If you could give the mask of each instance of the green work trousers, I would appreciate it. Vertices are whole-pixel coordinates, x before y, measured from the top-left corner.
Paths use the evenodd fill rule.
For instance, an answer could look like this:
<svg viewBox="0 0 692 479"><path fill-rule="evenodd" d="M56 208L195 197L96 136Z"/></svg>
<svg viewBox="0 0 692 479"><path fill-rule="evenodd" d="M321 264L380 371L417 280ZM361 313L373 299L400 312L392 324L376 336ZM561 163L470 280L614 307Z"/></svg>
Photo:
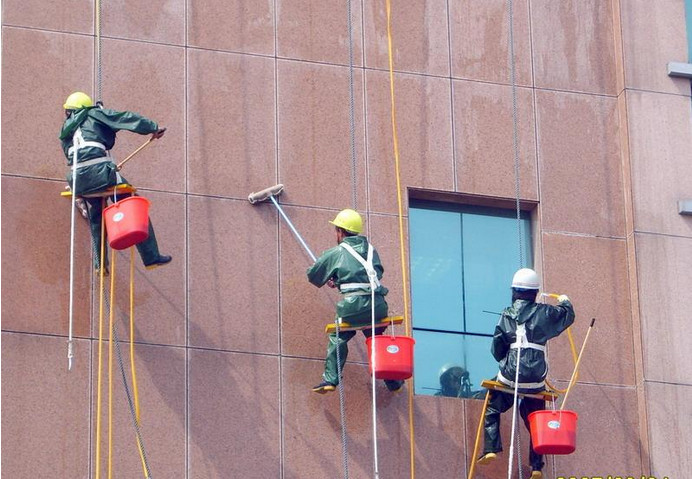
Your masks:
<svg viewBox="0 0 692 479"><path fill-rule="evenodd" d="M335 385L339 384L339 379L337 365L342 372L348 355L348 347L347 343L356 335L357 331L340 331L339 336L335 332L329 334L327 352L323 377L324 381L328 382ZM368 310L352 317L343 318L343 321L353 325L371 324L371 311ZM375 308L375 316L376 320L380 320L386 317L388 313L387 303L383 301ZM398 389L397 385L401 382L394 380L385 380L385 384L394 389ZM387 326L375 328L375 335L380 335L386 330ZM372 334L372 329L363 329L362 332L365 337L370 337ZM337 347L340 361L337 363ZM338 317L335 321L339 321Z"/></svg>
<svg viewBox="0 0 692 479"><path fill-rule="evenodd" d="M88 206L88 214L92 239L92 244L95 250L94 255L94 265L95 269L100 269L100 255L101 249L100 245L101 229L101 225L105 200L104 198L83 198ZM139 254L145 266L151 265L158 260L160 255L157 242L152 223L150 218L148 231L149 235L146 240L136 245ZM105 250L105 265L108 265L107 247ZM118 195L119 200L130 196L129 194Z"/></svg>

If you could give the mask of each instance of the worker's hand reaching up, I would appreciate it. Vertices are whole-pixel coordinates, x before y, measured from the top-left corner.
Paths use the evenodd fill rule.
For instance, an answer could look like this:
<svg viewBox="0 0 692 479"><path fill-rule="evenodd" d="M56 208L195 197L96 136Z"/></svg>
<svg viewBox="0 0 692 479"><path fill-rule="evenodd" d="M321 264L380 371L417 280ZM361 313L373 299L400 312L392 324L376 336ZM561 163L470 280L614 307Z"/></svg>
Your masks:
<svg viewBox="0 0 692 479"><path fill-rule="evenodd" d="M569 302L570 302L570 300L568 296L563 294L564 295L559 295L557 298L558 303Z"/></svg>
<svg viewBox="0 0 692 479"><path fill-rule="evenodd" d="M161 128L156 131L156 132L152 134L152 140L161 138L164 134L166 130L166 128Z"/></svg>

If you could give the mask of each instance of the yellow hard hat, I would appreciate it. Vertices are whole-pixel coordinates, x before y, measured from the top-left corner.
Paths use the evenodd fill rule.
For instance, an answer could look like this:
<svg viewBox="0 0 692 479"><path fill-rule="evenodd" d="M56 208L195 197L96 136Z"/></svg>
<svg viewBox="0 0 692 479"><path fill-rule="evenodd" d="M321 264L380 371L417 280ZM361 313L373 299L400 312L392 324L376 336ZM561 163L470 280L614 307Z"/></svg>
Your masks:
<svg viewBox="0 0 692 479"><path fill-rule="evenodd" d="M74 92L68 96L63 107L64 109L68 110L72 110L84 108L93 106L93 102L91 98L86 94L82 92Z"/></svg>
<svg viewBox="0 0 692 479"><path fill-rule="evenodd" d="M361 215L356 211L352 209L344 209L338 213L336 217L330 223L351 233L360 234L363 230L363 223Z"/></svg>

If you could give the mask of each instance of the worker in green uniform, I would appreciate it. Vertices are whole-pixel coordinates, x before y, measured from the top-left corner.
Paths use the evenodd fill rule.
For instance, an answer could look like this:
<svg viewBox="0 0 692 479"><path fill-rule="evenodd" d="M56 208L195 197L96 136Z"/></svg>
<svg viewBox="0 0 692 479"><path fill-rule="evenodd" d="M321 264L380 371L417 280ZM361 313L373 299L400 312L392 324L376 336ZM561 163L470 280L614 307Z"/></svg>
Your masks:
<svg viewBox="0 0 692 479"><path fill-rule="evenodd" d="M81 91L70 94L63 106L66 118L59 136L68 165L72 167L74 158L77 158L76 174L77 178L75 195L83 195L99 192L127 181L121 177L109 153L115 142L116 134L119 130L127 130L144 135L151 134L153 139L162 138L166 128L159 128L157 123L132 112L125 111L121 112L95 106L91 98ZM95 256L95 269L100 269L100 249L101 224L103 208L102 198L85 198L93 243L96 249ZM136 246L145 266L149 269L169 263L172 256L160 255L153 227L149 220L149 235L147 239ZM71 167L66 177L69 185L73 184L73 171ZM122 200L130 194L122 194L117 197ZM106 269L108 261L106 256L105 263Z"/></svg>
<svg viewBox="0 0 692 479"><path fill-rule="evenodd" d="M491 350L492 354L499 363L498 381L511 388L515 387L517 351L521 347L518 382L519 392L526 393L545 391L545 381L548 370L545 354L546 343L560 334L574 322L575 316L573 307L567 295L561 295L557 298L558 306L535 303L539 287L539 280L535 271L524 267L515 273L512 283L512 306L505 308L495 329ZM484 465L496 458L496 453L502 450L500 431L500 415L513 406L513 395L498 391L491 391L488 405L484 419L484 451L477 464ZM545 409L545 400L523 397L519 404L519 411L526 427L529 428L528 416L532 412ZM542 479L543 457L534 451L530 440L529 449L529 457L532 470L531 479Z"/></svg>
<svg viewBox="0 0 692 479"><path fill-rule="evenodd" d="M388 316L388 307L385 297L389 290L380 284L384 270L377 252L362 233L363 229L363 221L359 213L351 209L345 209L338 213L334 220L329 222L335 226L337 246L325 251L307 271L308 280L317 287L328 286L339 289L343 296L336 306L336 321L358 326L371 324L372 304L371 278L375 287L374 301L375 319L379 320ZM329 339L323 381L311 390L321 394L335 390L339 381L338 370L343 370L348 353L347 342L356 335L356 331L340 331L338 335L334 332L329 335ZM404 381L398 380L384 380L389 391L397 391L402 388ZM362 329L363 334L368 338L372 335L372 329ZM375 328L375 335L381 335L387 327ZM339 352L340 364L337 364L337 347Z"/></svg>

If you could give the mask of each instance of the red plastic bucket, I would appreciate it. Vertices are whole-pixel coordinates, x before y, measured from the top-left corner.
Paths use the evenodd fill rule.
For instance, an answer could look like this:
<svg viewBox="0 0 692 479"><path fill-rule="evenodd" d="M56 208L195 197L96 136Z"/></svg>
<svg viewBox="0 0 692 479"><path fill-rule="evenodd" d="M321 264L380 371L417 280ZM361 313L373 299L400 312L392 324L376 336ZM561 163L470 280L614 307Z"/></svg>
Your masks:
<svg viewBox="0 0 692 479"><path fill-rule="evenodd" d="M413 373L413 352L415 341L413 338L406 336L395 336L381 335L375 337L375 377L378 379L401 380L407 379L411 377ZM373 338L371 337L366 339L367 349L371 375L373 370L371 342Z"/></svg>
<svg viewBox="0 0 692 479"><path fill-rule="evenodd" d="M131 196L115 203L104 209L104 216L109 244L113 249L118 250L126 249L147 239L148 235L149 220L148 216L149 202L147 199L139 196Z"/></svg>
<svg viewBox="0 0 692 479"><path fill-rule="evenodd" d="M532 412L528 417L530 425L531 437L534 451L539 454L548 454L555 455L570 454L576 450L576 428L578 416L576 412L565 410L559 411L543 410Z"/></svg>

